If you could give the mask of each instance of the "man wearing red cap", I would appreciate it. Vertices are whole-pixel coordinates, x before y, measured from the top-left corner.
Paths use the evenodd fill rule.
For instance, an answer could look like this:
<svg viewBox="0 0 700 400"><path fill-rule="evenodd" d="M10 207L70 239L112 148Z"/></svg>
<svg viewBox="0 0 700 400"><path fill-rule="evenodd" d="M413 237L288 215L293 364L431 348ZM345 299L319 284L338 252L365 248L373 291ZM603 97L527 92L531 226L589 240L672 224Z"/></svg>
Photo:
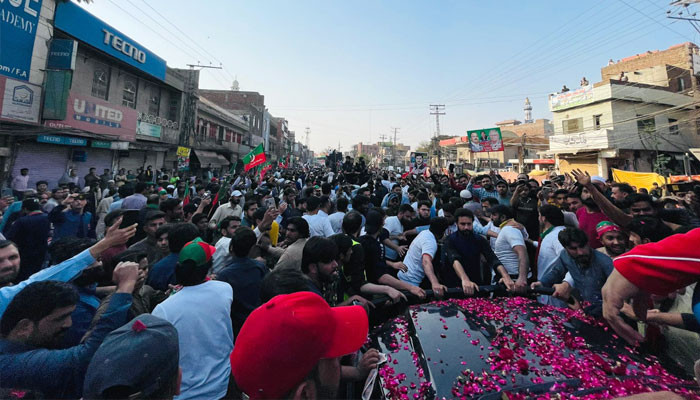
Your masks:
<svg viewBox="0 0 700 400"><path fill-rule="evenodd" d="M310 292L299 292L293 294L277 296L252 312L244 324L238 337L235 348L231 356L231 370L238 388L252 399L271 399L286 398L297 399L336 398L340 379L340 368L339 357L357 351L366 340L368 331L368 318L362 306L331 307L318 295Z"/></svg>
<svg viewBox="0 0 700 400"><path fill-rule="evenodd" d="M215 247L203 242L199 237L184 246L178 256L178 262L175 269L176 283L183 286L179 291L157 306L152 314L173 324L177 330L180 350L180 366L182 370L181 392L177 399L219 399L224 397L227 391L230 374L230 365L228 357L233 348L233 332L230 316L233 293L231 286L224 282L210 280L206 281Z"/></svg>

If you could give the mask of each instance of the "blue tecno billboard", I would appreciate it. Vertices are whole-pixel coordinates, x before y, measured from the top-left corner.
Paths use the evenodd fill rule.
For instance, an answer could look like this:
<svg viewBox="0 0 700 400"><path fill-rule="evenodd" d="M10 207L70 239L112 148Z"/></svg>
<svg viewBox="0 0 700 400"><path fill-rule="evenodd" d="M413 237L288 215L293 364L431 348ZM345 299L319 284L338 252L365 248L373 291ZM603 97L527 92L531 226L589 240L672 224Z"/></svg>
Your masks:
<svg viewBox="0 0 700 400"><path fill-rule="evenodd" d="M58 2L55 17L55 27L83 42L161 80L165 80L166 70L166 62L162 59L132 39L91 14L84 9L72 2Z"/></svg>
<svg viewBox="0 0 700 400"><path fill-rule="evenodd" d="M39 15L41 10L42 0L32 0L18 1L0 1L0 74L25 81L29 79L32 54L39 21Z"/></svg>

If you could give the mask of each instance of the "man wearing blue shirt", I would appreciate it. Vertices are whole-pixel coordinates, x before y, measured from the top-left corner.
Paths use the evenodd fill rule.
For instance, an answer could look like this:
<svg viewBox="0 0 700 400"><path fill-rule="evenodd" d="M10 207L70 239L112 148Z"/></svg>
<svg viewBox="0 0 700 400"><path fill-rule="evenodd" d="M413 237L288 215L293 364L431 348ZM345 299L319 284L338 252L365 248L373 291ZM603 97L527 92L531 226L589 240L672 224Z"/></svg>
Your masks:
<svg viewBox="0 0 700 400"><path fill-rule="evenodd" d="M119 230L120 218L108 230L104 239L70 259L51 267L42 270L32 275L28 279L15 284L21 260L14 244L0 249L0 318L13 299L24 287L34 282L48 280L67 282L80 275L83 270L96 262L103 252L112 247L124 244L135 234L137 224Z"/></svg>
<svg viewBox="0 0 700 400"><path fill-rule="evenodd" d="M92 213L84 211L87 201L85 194L72 194L65 199L62 204L54 208L49 215L49 221L54 224L54 229L53 240L57 240L64 237L73 236L81 238L90 237L94 237L94 229L91 228Z"/></svg>
<svg viewBox="0 0 700 400"><path fill-rule="evenodd" d="M131 295L138 277L138 263L122 263L115 269L113 278L117 285L117 289L111 300L107 310L101 317L94 330L84 343L67 349L51 350L71 325L71 314L75 308L78 296L73 287L65 283L53 281L35 282L25 287L9 304L0 321L0 360L0 387L9 389L19 388L39 391L48 398L77 398L81 397L85 373L92 357L108 333L127 322L127 313L132 301Z"/></svg>

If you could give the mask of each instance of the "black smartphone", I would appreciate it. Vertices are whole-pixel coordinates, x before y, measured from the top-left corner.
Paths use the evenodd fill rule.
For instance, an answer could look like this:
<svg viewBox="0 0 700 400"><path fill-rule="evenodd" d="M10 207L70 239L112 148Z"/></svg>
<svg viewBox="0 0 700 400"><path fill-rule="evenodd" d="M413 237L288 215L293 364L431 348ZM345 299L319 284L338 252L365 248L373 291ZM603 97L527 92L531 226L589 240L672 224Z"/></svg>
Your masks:
<svg viewBox="0 0 700 400"><path fill-rule="evenodd" d="M448 168L450 173L454 173L455 165L452 163L450 163Z"/></svg>
<svg viewBox="0 0 700 400"><path fill-rule="evenodd" d="M121 229L123 229L132 225L139 222L138 220L139 218L139 210L125 210L122 214L122 221L119 227Z"/></svg>

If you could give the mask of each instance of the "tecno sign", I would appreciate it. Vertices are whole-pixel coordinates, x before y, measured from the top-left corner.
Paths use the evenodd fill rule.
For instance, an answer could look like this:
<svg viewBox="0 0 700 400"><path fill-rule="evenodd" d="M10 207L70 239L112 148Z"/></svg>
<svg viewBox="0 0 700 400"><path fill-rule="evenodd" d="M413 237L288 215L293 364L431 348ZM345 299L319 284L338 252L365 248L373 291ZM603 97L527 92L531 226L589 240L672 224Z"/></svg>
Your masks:
<svg viewBox="0 0 700 400"><path fill-rule="evenodd" d="M142 64L146 64L146 53L123 39L117 35L111 32L106 29L103 29L104 37L104 44L112 47L116 50Z"/></svg>

